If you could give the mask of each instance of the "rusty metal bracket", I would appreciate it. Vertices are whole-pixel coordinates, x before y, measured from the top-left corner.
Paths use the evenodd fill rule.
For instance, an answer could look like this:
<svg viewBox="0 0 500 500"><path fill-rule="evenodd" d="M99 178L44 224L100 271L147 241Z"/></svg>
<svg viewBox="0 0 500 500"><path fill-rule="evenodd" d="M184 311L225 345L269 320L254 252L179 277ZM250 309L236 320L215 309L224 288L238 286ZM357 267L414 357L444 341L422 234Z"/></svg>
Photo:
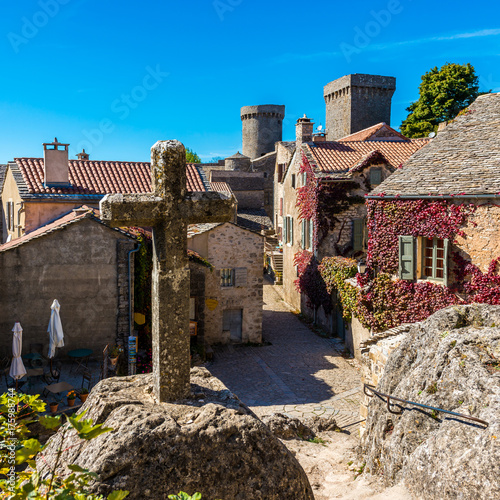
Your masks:
<svg viewBox="0 0 500 500"><path fill-rule="evenodd" d="M398 412L390 409L390 404L391 406L390 400L398 401L398 402L411 405L436 411L442 413L450 414L451 415L477 422L488 427L489 423L483 420L477 418L462 414L438 408L433 407L426 405L402 399L391 395L385 394L381 392L376 390L374 386L367 384L363 384L363 390L364 394L368 397L372 397L376 394L387 401L387 408L389 412L397 415L402 413L402 410ZM367 388L371 393L371 394L367 392Z"/></svg>

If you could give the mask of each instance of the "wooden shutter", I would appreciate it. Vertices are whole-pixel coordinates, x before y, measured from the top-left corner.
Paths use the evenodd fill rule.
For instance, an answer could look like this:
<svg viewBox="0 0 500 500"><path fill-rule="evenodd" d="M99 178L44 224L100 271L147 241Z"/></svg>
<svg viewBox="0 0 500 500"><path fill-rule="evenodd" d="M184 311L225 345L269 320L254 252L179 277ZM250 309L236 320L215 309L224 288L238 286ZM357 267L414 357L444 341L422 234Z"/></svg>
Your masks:
<svg viewBox="0 0 500 500"><path fill-rule="evenodd" d="M301 245L303 249L306 249L306 229L306 225L308 221L304 220L302 220L301 225Z"/></svg>
<svg viewBox="0 0 500 500"><path fill-rule="evenodd" d="M363 243L364 219L354 219L353 222L352 240L353 250L355 252L361 251L363 248Z"/></svg>
<svg viewBox="0 0 500 500"><path fill-rule="evenodd" d="M292 246L294 242L294 220L291 216L290 219L290 242Z"/></svg>
<svg viewBox="0 0 500 500"><path fill-rule="evenodd" d="M284 217L283 224L283 232L284 237L283 239L285 244L288 243L288 235L289 237L288 230L288 217Z"/></svg>
<svg viewBox="0 0 500 500"><path fill-rule="evenodd" d="M283 216L283 198L280 198L279 205L279 215L282 216Z"/></svg>
<svg viewBox="0 0 500 500"><path fill-rule="evenodd" d="M309 243L308 241L309 247L312 251L313 250L313 246L314 224L312 218L309 222Z"/></svg>
<svg viewBox="0 0 500 500"><path fill-rule="evenodd" d="M247 268L235 268L234 273L235 279L234 283L236 287L243 287L247 286Z"/></svg>
<svg viewBox="0 0 500 500"><path fill-rule="evenodd" d="M444 250L443 271L443 282L444 286L448 286L448 265L449 245L450 247L449 239L444 239Z"/></svg>
<svg viewBox="0 0 500 500"><path fill-rule="evenodd" d="M415 276L415 270L414 272L415 264L415 247L415 238L412 236L399 236L399 278L406 280L413 280Z"/></svg>

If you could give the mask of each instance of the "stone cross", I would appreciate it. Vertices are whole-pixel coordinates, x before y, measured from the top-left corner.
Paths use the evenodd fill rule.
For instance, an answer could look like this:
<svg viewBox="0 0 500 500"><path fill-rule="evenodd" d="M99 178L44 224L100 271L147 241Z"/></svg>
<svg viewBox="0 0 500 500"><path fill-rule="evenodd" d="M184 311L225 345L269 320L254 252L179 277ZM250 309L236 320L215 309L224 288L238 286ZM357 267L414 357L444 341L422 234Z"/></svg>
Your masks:
<svg viewBox="0 0 500 500"><path fill-rule="evenodd" d="M159 402L174 401L184 398L190 394L190 340L189 317L190 280L187 251L187 224L206 222L224 222L232 220L234 198L215 192L188 192L186 184L186 158L184 145L177 141L157 141L151 150L152 193L142 194L108 194L100 202L101 218L114 227L140 226L153 228L152 316L152 343L154 391Z"/></svg>

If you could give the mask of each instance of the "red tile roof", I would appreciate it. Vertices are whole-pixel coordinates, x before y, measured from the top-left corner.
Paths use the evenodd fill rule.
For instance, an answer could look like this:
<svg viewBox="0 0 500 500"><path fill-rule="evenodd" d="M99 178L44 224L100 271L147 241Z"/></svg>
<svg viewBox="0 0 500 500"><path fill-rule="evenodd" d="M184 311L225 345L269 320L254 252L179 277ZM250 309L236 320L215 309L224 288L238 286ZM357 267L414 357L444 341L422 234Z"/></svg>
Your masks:
<svg viewBox="0 0 500 500"><path fill-rule="evenodd" d="M384 122L382 122L342 138L338 141L355 141L378 140L404 140L408 141L409 139L388 125Z"/></svg>
<svg viewBox="0 0 500 500"><path fill-rule="evenodd" d="M46 195L103 195L109 193L144 193L151 192L151 172L150 163L142 162L87 161L83 160L69 160L69 179L72 186L66 187L47 187L43 185L44 171L44 160L40 158L16 158L15 160L18 166L27 189L27 194ZM200 171L195 164L187 164L187 190L192 191L203 191L207 190Z"/></svg>
<svg viewBox="0 0 500 500"><path fill-rule="evenodd" d="M417 139L419 140L399 141L368 141L308 143L303 145L304 151L311 162L314 170L319 174L347 174L353 171L361 165L376 152L381 154L381 160L385 160L394 170L408 160L415 152L428 143L430 139Z"/></svg>
<svg viewBox="0 0 500 500"><path fill-rule="evenodd" d="M76 209L45 225L40 227L35 230L9 242L0 245L0 252L11 249L37 238L43 236L86 218L90 218L102 223L99 217L99 210L85 206ZM129 236L134 236L133 233L121 229L109 228L118 231Z"/></svg>

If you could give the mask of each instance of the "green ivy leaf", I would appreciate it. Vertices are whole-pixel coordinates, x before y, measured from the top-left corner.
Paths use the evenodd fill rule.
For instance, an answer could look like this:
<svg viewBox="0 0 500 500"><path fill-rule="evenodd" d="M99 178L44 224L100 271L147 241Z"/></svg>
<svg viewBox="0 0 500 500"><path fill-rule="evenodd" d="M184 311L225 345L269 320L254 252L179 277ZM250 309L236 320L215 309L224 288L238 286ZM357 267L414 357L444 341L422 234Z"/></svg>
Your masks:
<svg viewBox="0 0 500 500"><path fill-rule="evenodd" d="M22 442L22 448L16 451L16 464L22 464L35 455L42 449L42 446L38 440L34 439L30 439Z"/></svg>
<svg viewBox="0 0 500 500"><path fill-rule="evenodd" d="M40 424L46 428L46 429L51 430L58 428L61 424L61 416L41 416L39 420Z"/></svg>
<svg viewBox="0 0 500 500"><path fill-rule="evenodd" d="M125 498L129 495L129 491L119 490L117 490L108 495L107 500L121 500Z"/></svg>

